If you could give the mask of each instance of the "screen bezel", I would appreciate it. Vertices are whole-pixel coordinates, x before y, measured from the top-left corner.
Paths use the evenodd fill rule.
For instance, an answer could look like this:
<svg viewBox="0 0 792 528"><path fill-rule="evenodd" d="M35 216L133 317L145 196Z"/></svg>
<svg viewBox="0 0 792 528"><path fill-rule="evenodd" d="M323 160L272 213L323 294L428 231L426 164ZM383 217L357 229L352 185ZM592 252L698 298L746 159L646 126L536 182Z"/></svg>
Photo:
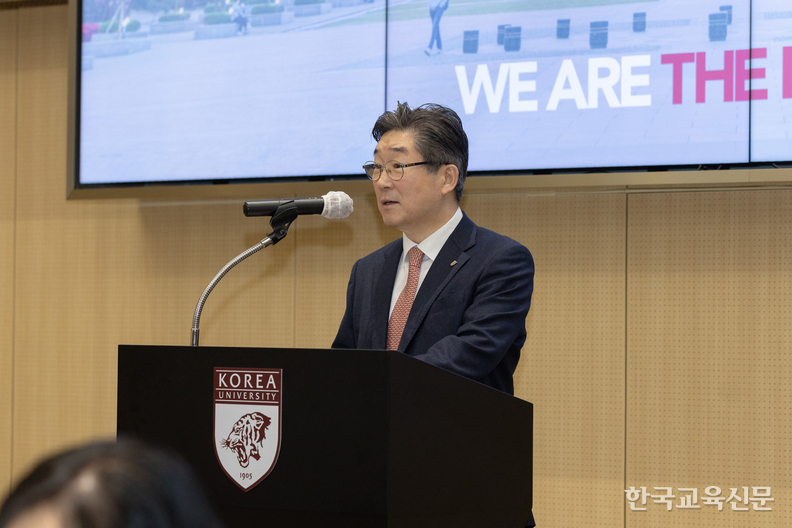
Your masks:
<svg viewBox="0 0 792 528"><path fill-rule="evenodd" d="M243 196L249 190L277 188L294 189L295 196L300 194L301 189L337 187L341 184L363 190L371 185L363 174L349 174L276 177L230 178L82 184L79 180L81 99L82 0L68 2L69 20L69 40L67 164L66 198L152 196L206 197L211 195L226 196ZM602 187L688 186L738 185L742 186L765 185L782 185L792 181L792 160L780 160L775 162L759 162L695 165L654 165L572 168L479 171L469 171L468 175L475 181L482 180L475 187L487 189L510 187L527 188L543 188L577 186L597 188ZM237 188L224 192L209 191L230 187ZM749 116L749 145L750 141L750 120Z"/></svg>

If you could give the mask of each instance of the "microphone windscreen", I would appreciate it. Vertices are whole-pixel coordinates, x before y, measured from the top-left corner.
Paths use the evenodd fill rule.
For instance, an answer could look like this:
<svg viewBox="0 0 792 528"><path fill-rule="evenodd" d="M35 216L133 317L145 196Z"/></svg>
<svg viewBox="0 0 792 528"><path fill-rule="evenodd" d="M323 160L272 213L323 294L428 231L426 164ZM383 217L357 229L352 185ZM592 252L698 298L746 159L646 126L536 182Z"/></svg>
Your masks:
<svg viewBox="0 0 792 528"><path fill-rule="evenodd" d="M345 192L332 191L323 196L325 205L322 212L322 216L329 219L339 219L348 217L353 211L353 201Z"/></svg>

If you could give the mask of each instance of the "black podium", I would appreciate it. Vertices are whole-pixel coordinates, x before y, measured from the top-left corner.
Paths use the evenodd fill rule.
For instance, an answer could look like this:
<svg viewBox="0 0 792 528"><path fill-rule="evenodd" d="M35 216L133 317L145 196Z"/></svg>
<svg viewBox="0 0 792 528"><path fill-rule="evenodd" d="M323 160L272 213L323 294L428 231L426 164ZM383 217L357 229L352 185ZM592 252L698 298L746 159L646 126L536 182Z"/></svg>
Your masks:
<svg viewBox="0 0 792 528"><path fill-rule="evenodd" d="M118 436L131 435L174 449L191 464L227 527L462 528L523 528L531 510L532 486L532 404L398 353L385 351L142 346L120 345L119 349L118 408ZM230 442L242 438L243 418L220 435L215 428L215 409L224 397L238 402L246 417L253 417L267 438L261 439L262 453L254 451L238 467L221 466L220 455L228 456ZM266 458L264 449L272 449L278 441L276 460L264 479L248 489L233 480ZM260 397L272 410L277 399L278 413L252 413Z"/></svg>

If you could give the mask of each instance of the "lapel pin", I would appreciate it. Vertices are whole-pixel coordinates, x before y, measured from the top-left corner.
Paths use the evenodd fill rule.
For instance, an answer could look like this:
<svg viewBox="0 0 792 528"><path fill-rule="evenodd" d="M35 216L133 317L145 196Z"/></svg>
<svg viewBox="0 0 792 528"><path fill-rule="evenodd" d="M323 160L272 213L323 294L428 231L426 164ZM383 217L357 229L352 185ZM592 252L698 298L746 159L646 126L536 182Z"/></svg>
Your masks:
<svg viewBox="0 0 792 528"><path fill-rule="evenodd" d="M455 259L450 265L450 266L454 266L457 262Z"/></svg>

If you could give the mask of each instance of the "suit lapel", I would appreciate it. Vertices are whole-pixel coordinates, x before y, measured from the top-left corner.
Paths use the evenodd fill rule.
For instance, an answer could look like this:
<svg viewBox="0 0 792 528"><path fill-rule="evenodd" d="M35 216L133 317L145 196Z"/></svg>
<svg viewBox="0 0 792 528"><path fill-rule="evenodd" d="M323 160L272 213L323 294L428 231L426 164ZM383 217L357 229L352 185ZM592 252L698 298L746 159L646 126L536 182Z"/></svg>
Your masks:
<svg viewBox="0 0 792 528"><path fill-rule="evenodd" d="M447 287L454 277L470 258L464 251L475 245L475 237L476 225L465 215L446 242L432 265L417 294L412 306L398 349L403 351L407 349L411 341L438 295Z"/></svg>
<svg viewBox="0 0 792 528"><path fill-rule="evenodd" d="M373 309L370 325L372 348L382 350L387 348L387 339L389 312L395 278L403 247L401 238L391 244L385 254L380 273L375 286L371 305Z"/></svg>

